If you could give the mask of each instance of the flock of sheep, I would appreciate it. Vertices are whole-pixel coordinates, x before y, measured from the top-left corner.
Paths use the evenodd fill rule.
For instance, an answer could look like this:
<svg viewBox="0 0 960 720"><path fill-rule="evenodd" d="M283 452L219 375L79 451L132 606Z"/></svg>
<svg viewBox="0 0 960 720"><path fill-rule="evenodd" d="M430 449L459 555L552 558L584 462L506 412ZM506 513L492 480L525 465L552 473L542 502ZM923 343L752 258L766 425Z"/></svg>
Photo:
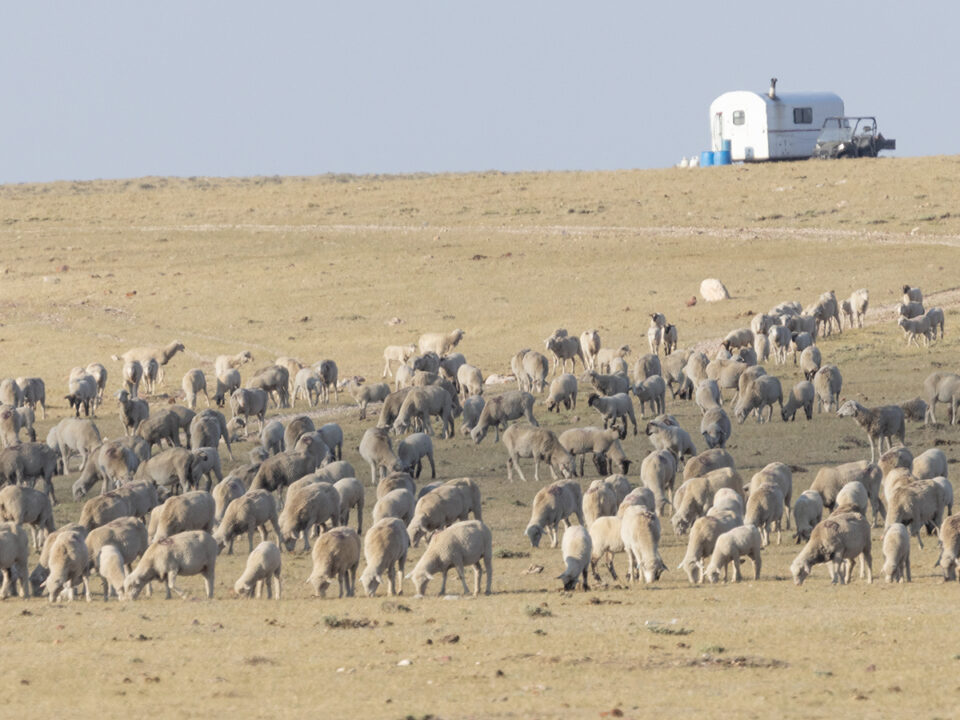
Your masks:
<svg viewBox="0 0 960 720"><path fill-rule="evenodd" d="M242 383L240 370L253 359L250 352L216 358L212 397L203 370L191 369L181 380L185 406L144 400L164 380L164 368L184 345L135 349L115 357L123 379L115 397L124 437L104 440L93 419L105 400L108 371L100 362L71 370L65 398L75 413L52 426L44 442L36 442L36 412L46 419L46 384L38 377L0 381L0 565L3 596L45 594L51 602L83 589L88 601L91 570L103 580L104 598L134 599L155 580L165 583L168 599L179 575L201 575L212 598L217 557L246 534L250 556L233 589L241 596L281 596L282 554L302 543L314 562L308 581L320 596L336 581L339 596L353 596L362 553L361 586L372 596L384 582L391 594L400 592L408 553L424 539L427 545L408 578L419 596L438 573L442 595L452 568L468 593L464 568L475 568L474 594L492 592L492 533L483 522L481 488L469 477L436 482L433 418L439 418L442 439L458 431L480 445L491 430L505 449L507 476L526 480L520 460L532 460L536 482L543 462L554 479L535 494L526 535L536 548L545 533L562 550L563 588L587 587L602 565L615 580L614 555L625 553L629 581L656 582L667 567L659 551L662 518L669 518L675 535L689 537L680 567L692 583L741 580L741 559L749 557L759 578L763 548L793 522L795 540L806 543L790 568L799 585L817 564L827 563L833 582L848 583L858 557L861 577L872 579L871 525L886 524L881 545L887 581L910 581L910 536L937 533L944 578L954 579L960 558L960 516L952 516L953 495L945 453L935 448L915 456L904 446L906 419L934 423L937 402L949 404L951 424L957 420L960 376L936 371L925 380L923 396L898 405L869 408L840 397L843 379L838 367L823 362L817 336L863 325L870 296L859 289L841 303L831 290L806 309L794 302L781 304L726 335L714 356L678 349L678 330L654 312L647 335L650 350L628 367L629 346L604 347L596 329L576 337L559 328L545 342L545 352L523 349L509 361L517 389L489 395L493 382L456 350L465 332L424 334L416 344L386 347L383 374L395 384L340 379L334 360L307 366L292 358L280 358ZM737 422L771 423L776 404L785 423L824 410L855 419L870 440L871 459L821 469L810 487L794 500L791 466L772 462L745 482L725 447L734 429L722 392L733 391L732 414ZM353 398L364 421L369 404L381 404L377 423L365 431L357 449L377 490L371 526L363 533L365 487L351 464L343 459L343 430L334 422L317 427L309 415L266 416L272 407L284 410L302 399L312 408L344 390ZM943 310L923 308L920 290L905 286L898 322L909 343L943 337ZM583 390L599 424L556 433L539 425L534 414L538 395L547 411L574 410ZM73 498L83 499L99 484L99 493L86 500L77 521L55 528L53 477L74 473ZM699 431L708 449L698 452L690 433L665 411L668 388L672 401L693 401L703 414ZM653 449L641 461L637 486L628 479L631 462L623 444L629 432L640 435L634 398L643 420L648 406L653 417L641 427ZM248 460L223 477L220 444L233 460L232 442L260 439ZM806 378L786 390L760 363L786 364L791 356ZM583 491L580 482L588 454L599 476ZM416 488L426 460L434 482ZM40 555L32 570L28 564L31 544ZM206 397L207 409L197 412L198 396ZM356 531L347 525L356 510ZM217 409L230 405L230 419Z"/></svg>

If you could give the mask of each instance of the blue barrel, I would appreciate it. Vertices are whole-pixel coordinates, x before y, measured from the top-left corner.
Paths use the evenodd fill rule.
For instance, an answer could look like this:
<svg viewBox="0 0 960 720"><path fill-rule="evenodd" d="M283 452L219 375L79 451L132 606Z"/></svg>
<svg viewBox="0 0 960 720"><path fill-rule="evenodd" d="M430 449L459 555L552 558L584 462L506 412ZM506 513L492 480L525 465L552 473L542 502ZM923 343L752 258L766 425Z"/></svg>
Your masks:
<svg viewBox="0 0 960 720"><path fill-rule="evenodd" d="M718 166L723 165L731 165L731 150L722 150L713 152L713 164Z"/></svg>
<svg viewBox="0 0 960 720"><path fill-rule="evenodd" d="M700 166L705 167L714 165L714 152L710 151L702 151L700 155Z"/></svg>
<svg viewBox="0 0 960 720"><path fill-rule="evenodd" d="M732 141L729 139L724 139L722 142L722 150L727 151L729 151L728 152L732 150Z"/></svg>

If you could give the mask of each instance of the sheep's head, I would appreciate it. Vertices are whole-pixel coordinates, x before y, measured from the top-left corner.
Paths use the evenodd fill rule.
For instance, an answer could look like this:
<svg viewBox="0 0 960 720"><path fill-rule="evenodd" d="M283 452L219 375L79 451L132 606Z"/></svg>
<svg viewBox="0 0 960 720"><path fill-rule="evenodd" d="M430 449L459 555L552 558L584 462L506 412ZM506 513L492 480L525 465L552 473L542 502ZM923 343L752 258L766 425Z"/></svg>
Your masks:
<svg viewBox="0 0 960 720"><path fill-rule="evenodd" d="M372 572L364 572L360 578L361 583L368 597L374 597L382 581L382 577L378 573Z"/></svg>
<svg viewBox="0 0 960 720"><path fill-rule="evenodd" d="M597 404L600 396L596 393L591 393L588 397L588 406L594 407Z"/></svg>
<svg viewBox="0 0 960 720"><path fill-rule="evenodd" d="M409 579L413 585L415 590L415 597L420 598L425 595L426 588L429 581L433 578L432 574L424 570L419 570L416 568L406 575L404 579Z"/></svg>
<svg viewBox="0 0 960 720"><path fill-rule="evenodd" d="M417 547L421 538L426 537L426 531L419 517L413 519L408 526L407 530L410 540L411 547Z"/></svg>
<svg viewBox="0 0 960 720"><path fill-rule="evenodd" d="M854 416L859 406L854 400L844 400L837 412L837 417L849 417Z"/></svg>
<svg viewBox="0 0 960 720"><path fill-rule="evenodd" d="M575 589L578 581L578 576L575 575L571 577L565 573L556 577L563 582L563 589L566 591L571 591Z"/></svg>
<svg viewBox="0 0 960 720"><path fill-rule="evenodd" d="M719 582L720 574L719 568L708 568L705 572L704 579L713 584L717 583Z"/></svg>
<svg viewBox="0 0 960 720"><path fill-rule="evenodd" d="M644 578L647 583L652 583L659 580L663 572L667 571L667 567L663 562L661 558L657 557L652 561L644 562L643 570Z"/></svg>
<svg viewBox="0 0 960 720"><path fill-rule="evenodd" d="M525 529L525 534L530 540L532 547L537 548L544 532L540 526L531 524Z"/></svg>
<svg viewBox="0 0 960 720"><path fill-rule="evenodd" d="M242 598L248 598L252 596L254 591L254 585L246 583L241 579L238 579L234 586L234 591L236 595Z"/></svg>
<svg viewBox="0 0 960 720"><path fill-rule="evenodd" d="M790 568L795 584L799 586L803 584L804 580L810 575L811 570L811 566L799 558L798 558L793 561Z"/></svg>
<svg viewBox="0 0 960 720"><path fill-rule="evenodd" d="M568 452L564 450L557 464L562 477L568 479L576 476L575 462L573 456Z"/></svg>
<svg viewBox="0 0 960 720"><path fill-rule="evenodd" d="M138 597L144 584L136 570L125 577L123 584L123 591L125 599L134 600Z"/></svg>

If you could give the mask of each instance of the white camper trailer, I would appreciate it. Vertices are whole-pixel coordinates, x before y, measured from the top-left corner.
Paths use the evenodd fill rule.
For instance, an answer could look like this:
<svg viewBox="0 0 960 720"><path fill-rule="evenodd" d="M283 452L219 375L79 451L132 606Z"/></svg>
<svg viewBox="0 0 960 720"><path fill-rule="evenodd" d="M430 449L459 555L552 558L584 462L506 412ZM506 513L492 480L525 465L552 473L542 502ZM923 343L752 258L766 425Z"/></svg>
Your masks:
<svg viewBox="0 0 960 720"><path fill-rule="evenodd" d="M812 92L777 94L776 89L776 78L772 78L769 91L765 94L749 91L735 91L722 94L710 104L710 114L712 151L722 150L725 140L730 141L731 159L735 161L757 161L811 158L825 118L844 115L843 100L832 92Z"/></svg>

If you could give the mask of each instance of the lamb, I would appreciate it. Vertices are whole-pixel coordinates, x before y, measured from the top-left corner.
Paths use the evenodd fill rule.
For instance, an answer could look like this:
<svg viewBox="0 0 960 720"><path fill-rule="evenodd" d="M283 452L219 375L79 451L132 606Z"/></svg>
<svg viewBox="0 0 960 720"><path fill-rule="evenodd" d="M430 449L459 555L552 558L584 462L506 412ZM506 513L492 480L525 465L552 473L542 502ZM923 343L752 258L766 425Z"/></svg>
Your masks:
<svg viewBox="0 0 960 720"><path fill-rule="evenodd" d="M761 533L755 525L749 524L726 531L718 537L708 565L704 572L705 577L712 583L718 582L722 567L725 583L728 578L728 568L732 562L734 570L734 582L740 582L742 578L740 568L741 556L750 557L754 565L754 579L759 580L761 568L761 552L762 544Z"/></svg>
<svg viewBox="0 0 960 720"><path fill-rule="evenodd" d="M176 414L168 410L162 410L140 422L134 431L134 435L144 439L150 447L157 445L162 448L165 440L171 447L180 447L180 421Z"/></svg>
<svg viewBox="0 0 960 720"><path fill-rule="evenodd" d="M580 345L586 360L586 365L590 370L595 369L596 357L601 347L601 339L597 329L591 329L583 332L580 337Z"/></svg>
<svg viewBox="0 0 960 720"><path fill-rule="evenodd" d="M932 332L930 320L928 316L924 315L917 318L910 319L901 316L898 320L898 325L904 332L907 347L912 341L919 349L919 343L917 339L920 335L924 338L924 345L929 346Z"/></svg>
<svg viewBox="0 0 960 720"><path fill-rule="evenodd" d="M886 528L882 537L882 548L884 559L882 571L887 583L898 582L911 582L909 533L906 527L900 523L893 523Z"/></svg>
<svg viewBox="0 0 960 720"><path fill-rule="evenodd" d="M275 594L277 600L281 600L281 553L276 544L268 541L263 541L249 554L244 571L234 586L234 592L241 597L255 597L259 599L265 587L268 600Z"/></svg>
<svg viewBox="0 0 960 720"><path fill-rule="evenodd" d="M617 374L603 375L593 371L589 371L581 377L580 382L588 382L600 393L605 396L611 396L623 393L628 393L630 389L630 382L628 377L624 374Z"/></svg>
<svg viewBox="0 0 960 720"><path fill-rule="evenodd" d="M361 457L369 464L371 472L371 484L376 485L378 478L391 471L402 471L404 466L393 450L388 431L383 428L376 427L367 429L364 434L358 447Z"/></svg>
<svg viewBox="0 0 960 720"><path fill-rule="evenodd" d="M375 503L372 513L373 522L375 523L385 518L397 518L403 521L404 525L408 525L414 516L415 508L415 499L412 491L406 488L397 488L384 493Z"/></svg>
<svg viewBox="0 0 960 720"><path fill-rule="evenodd" d="M337 577L339 584L339 597L354 597L356 575L360 553L360 540L358 533L347 527L336 527L318 537L312 551L313 569L306 582L313 586L315 595L324 597L332 579Z"/></svg>
<svg viewBox="0 0 960 720"><path fill-rule="evenodd" d="M555 411L559 414L561 402L567 410L575 409L578 389L577 379L573 374L565 373L554 379L551 383L545 403L548 411Z"/></svg>
<svg viewBox="0 0 960 720"><path fill-rule="evenodd" d="M698 453L687 431L682 428L654 420L647 424L645 432L654 448L658 450L669 449L681 462L685 456L692 456Z"/></svg>
<svg viewBox="0 0 960 720"><path fill-rule="evenodd" d="M207 599L213 599L216 560L219 550L216 540L208 533L202 530L192 530L179 533L151 544L132 573L128 574L124 582L124 595L126 599L135 600L144 586L155 579L166 582L166 599L171 599L171 591L175 592L182 598L187 595L176 587L176 577L200 574L203 575Z"/></svg>
<svg viewBox="0 0 960 720"><path fill-rule="evenodd" d="M92 414L96 416L96 400L98 396L98 386L95 378L82 368L74 368L71 372L68 384L68 393L65 397L70 408L75 409L75 417L79 417L80 408L83 407L85 416L90 416L92 404L93 408Z"/></svg>
<svg viewBox="0 0 960 720"><path fill-rule="evenodd" d="M773 352L776 363L781 365L786 363L786 358L792 339L791 331L788 327L781 325L775 325L769 329L768 334L769 345Z"/></svg>
<svg viewBox="0 0 960 720"><path fill-rule="evenodd" d="M701 421L700 431L703 436L708 447L712 449L717 447L724 448L732 432L732 426L729 417L723 408L718 406L710 409L705 413Z"/></svg>
<svg viewBox="0 0 960 720"><path fill-rule="evenodd" d="M919 546L923 547L920 530L926 527L929 533L936 531L942 523L943 507L941 503L942 491L934 482L928 480L911 482L894 489L890 497L886 515L887 527L897 522L910 527L910 533L917 538Z"/></svg>
<svg viewBox="0 0 960 720"><path fill-rule="evenodd" d="M763 410L766 406L770 410L767 421L772 419L774 402L779 403L782 414L783 408L783 395L780 382L776 377L764 375L757 378L747 386L746 391L739 395L735 408L735 414L740 425L752 411L756 409L758 422L763 423Z"/></svg>
<svg viewBox="0 0 960 720"><path fill-rule="evenodd" d="M684 570L691 585L704 582L704 561L712 555L718 538L724 533L742 524L742 514L728 510L718 511L714 507L708 515L697 519L692 525L685 555L677 568Z"/></svg>
<svg viewBox="0 0 960 720"><path fill-rule="evenodd" d="M649 402L651 404L654 414L661 414L665 412L665 398L666 384L662 377L658 375L654 375L636 384L632 389L639 401L641 417L644 416L645 403Z"/></svg>
<svg viewBox="0 0 960 720"><path fill-rule="evenodd" d="M807 419L811 421L813 413L813 405L815 397L815 389L813 384L808 381L802 381L795 384L791 390L786 402L781 409L781 417L784 422L795 420L797 410L802 408Z"/></svg>
<svg viewBox="0 0 960 720"><path fill-rule="evenodd" d="M206 380L203 371L195 368L190 370L183 376L182 383L182 388L185 395L187 407L193 410L196 410L196 402L198 394L202 392L206 400L208 408L210 405L210 399L207 390Z"/></svg>
<svg viewBox="0 0 960 720"><path fill-rule="evenodd" d="M948 477L948 461L944 451L932 447L914 458L912 462L912 474L918 479L932 479L938 477Z"/></svg>
<svg viewBox="0 0 960 720"><path fill-rule="evenodd" d="M74 585L83 584L85 599L89 602L91 598L89 588L88 576L90 560L82 531L75 530L58 533L51 547L48 559L49 574L43 584L44 591L48 594L51 604L60 597L62 591L66 591L68 600L74 600Z"/></svg>
<svg viewBox="0 0 960 720"><path fill-rule="evenodd" d="M15 485L9 485L0 490L0 520L14 522L21 525L33 525L34 547L39 553L47 533L53 532L55 528L51 503L46 493L38 491L32 488Z"/></svg>
<svg viewBox="0 0 960 720"><path fill-rule="evenodd" d="M397 455L405 471L417 478L420 477L422 466L422 458L426 457L429 461L431 469L431 479L436 479L433 445L431 438L424 433L414 433L398 443L397 450Z"/></svg>
<svg viewBox="0 0 960 720"><path fill-rule="evenodd" d="M140 347L129 350L121 355L113 355L112 360L124 363L135 360L141 363L144 368L152 361L159 367L158 381L163 382L163 368L177 353L185 350L184 344L176 340L163 347Z"/></svg>
<svg viewBox="0 0 960 720"><path fill-rule="evenodd" d="M352 380L347 382L346 389L354 400L358 405L359 411L359 419L364 420L366 417L366 409L368 404L375 402L384 402L390 393L389 385L385 383L381 383L369 385L362 385L357 382L357 377Z"/></svg>
<svg viewBox="0 0 960 720"><path fill-rule="evenodd" d="M645 584L658 581L662 573L667 570L658 550L660 535L660 525L656 514L642 507L629 507L621 519L621 535L628 560L627 577L631 582L637 580L641 573Z"/></svg>
<svg viewBox="0 0 960 720"><path fill-rule="evenodd" d="M403 522L397 518L385 518L375 523L368 531L363 542L366 567L360 578L361 583L367 595L373 598L385 575L390 596L403 593L395 573L398 570L402 580L409 544L409 539Z"/></svg>
<svg viewBox="0 0 960 720"><path fill-rule="evenodd" d="M464 401L462 408L462 414L461 435L469 436L479 420L481 414L485 405L485 399L481 396L471 396Z"/></svg>
<svg viewBox="0 0 960 720"><path fill-rule="evenodd" d="M960 515L945 518L939 530L939 536L941 547L941 553L936 565L942 568L946 582L958 579L957 569L960 565Z"/></svg>
<svg viewBox="0 0 960 720"><path fill-rule="evenodd" d="M861 562L861 571L866 570L867 582L872 584L872 554L870 528L863 515L856 513L843 513L833 515L823 520L815 526L807 543L791 564L791 573L796 585L802 585L814 565L827 562L830 566L832 583L848 584L852 574L852 561L860 556ZM842 573L846 560L851 560Z"/></svg>
<svg viewBox="0 0 960 720"><path fill-rule="evenodd" d="M611 489L603 485L592 486L583 494L582 507L586 526L591 527L597 518L603 516L614 516L619 508L616 496Z"/></svg>
<svg viewBox="0 0 960 720"><path fill-rule="evenodd" d="M38 478L43 478L44 484L44 491L49 497L52 504L57 505L52 478L57 468L57 454L44 443L22 443L0 451L0 484L12 484L23 485L28 482L34 483Z"/></svg>
<svg viewBox="0 0 960 720"><path fill-rule="evenodd" d="M251 416L256 417L258 421L258 432L262 430L264 418L267 408L268 394L262 389L242 388L233 392L230 397L231 410L234 416L241 415L249 426Z"/></svg>
<svg viewBox="0 0 960 720"><path fill-rule="evenodd" d="M637 424L631 400L626 393L620 393L607 397L602 397L592 392L588 398L588 404L600 413L603 418L605 430L608 426L616 426L618 420L622 422L621 438L626 438L628 417L632 423L634 436L638 434Z"/></svg>
<svg viewBox="0 0 960 720"><path fill-rule="evenodd" d="M566 363L568 359L571 363L572 371L576 371L576 360L578 357L586 370L586 362L578 338L566 336L562 337L558 337L555 335L545 340L545 347L553 354L553 371L555 376L561 372L566 372Z"/></svg>
<svg viewBox="0 0 960 720"><path fill-rule="evenodd" d="M215 503L211 494L203 491L193 491L169 498L156 511L156 519L151 515L150 540L154 543L181 532L192 530L212 531L214 523ZM225 519L230 513L228 508Z"/></svg>
<svg viewBox="0 0 960 720"><path fill-rule="evenodd" d="M440 356L448 354L453 348L457 346L466 333L461 329L456 329L446 334L437 332L431 333L425 333L420 336L417 344L421 355L429 352L433 352Z"/></svg>
<svg viewBox="0 0 960 720"><path fill-rule="evenodd" d="M842 387L842 376L837 366L828 364L821 367L816 373L813 380L814 387L817 397L818 413L825 409L828 413L835 404L839 409L839 400Z"/></svg>
<svg viewBox="0 0 960 720"><path fill-rule="evenodd" d="M742 495L743 491L742 480L735 470L726 467L711 471L704 476L688 479L677 491L675 498L676 510L671 519L676 535L684 535L697 517L705 514L712 504L715 493L721 488L730 488Z"/></svg>
<svg viewBox="0 0 960 720"><path fill-rule="evenodd" d="M29 541L26 531L19 524L12 522L2 522L0 526L0 570L3 576L3 583L0 589L0 600L8 597L10 593L12 584L15 592L18 580L20 585L20 597L29 598L31 594L31 583L27 580L32 578L28 571ZM40 557L45 567L49 561L49 551L47 557ZM45 550L48 544L52 547L51 539L55 536L49 535L45 546Z"/></svg>
<svg viewBox="0 0 960 720"><path fill-rule="evenodd" d="M631 461L627 459L620 443L619 432L613 428L606 430L593 426L582 428L573 428L565 431L558 437L560 444L575 458L580 455L579 475L583 477L585 457L587 453L592 453L595 466L601 474L606 474L608 470L608 463L617 466L619 472L624 474L628 471Z"/></svg>
<svg viewBox="0 0 960 720"><path fill-rule="evenodd" d="M481 576L486 573L485 595L491 594L492 576L492 538L489 528L478 520L467 520L455 523L433 537L423 555L411 573L407 576L412 582L416 591L416 597L422 597L430 579L439 572L442 577L440 596L445 595L447 573L451 567L455 568L464 588L464 594L469 592L464 575L464 566L473 565L475 571L474 596L479 596Z"/></svg>
<svg viewBox="0 0 960 720"><path fill-rule="evenodd" d="M499 441L501 427L506 429L508 421L524 417L532 426L540 426L533 415L534 397L528 392L511 391L488 398L481 412L476 425L471 432L471 436L475 444L480 444L490 427L495 428L495 440Z"/></svg>
<svg viewBox="0 0 960 720"><path fill-rule="evenodd" d="M672 495L677 469L677 458L670 450L665 450L654 451L645 457L641 465L641 483L653 493L656 511L663 517L666 513L666 506L670 501L667 495Z"/></svg>
<svg viewBox="0 0 960 720"><path fill-rule="evenodd" d="M846 400L837 412L837 417L853 417L857 422L867 433L871 449L871 462L874 462L876 452L874 448L874 441L876 441L879 452L883 453L883 442L886 438L888 448L892 448L892 436L898 436L901 444L904 444L905 434L905 424L903 411L899 406L891 405L868 409L853 400Z"/></svg>
<svg viewBox="0 0 960 720"><path fill-rule="evenodd" d="M340 495L333 486L325 483L314 482L289 490L278 520L278 539L290 552L295 549L297 538L302 536L304 543L304 551L309 551L309 538L313 531L319 533L327 530L328 521L332 527L340 523ZM252 545L252 529L249 533Z"/></svg>
<svg viewBox="0 0 960 720"><path fill-rule="evenodd" d="M539 483L539 465L541 460L547 461L555 480L558 472L565 478L575 476L575 466L573 456L566 450L552 431L524 424L517 424L505 429L502 440L508 454L507 466L508 480L513 482L513 471L515 467L522 481L527 481L518 462L520 457L534 459L534 479Z"/></svg>
<svg viewBox="0 0 960 720"><path fill-rule="evenodd" d="M15 382L20 389L22 397L22 403L35 411L38 404L41 411L41 418L46 420L46 414L45 383L41 378L33 377L18 377Z"/></svg>
<svg viewBox="0 0 960 720"><path fill-rule="evenodd" d="M551 538L551 547L557 547L557 531L561 521L569 527L569 516L575 514L580 524L584 526L584 517L582 511L582 492L580 486L574 481L562 480L540 489L534 497L532 508L531 519L525 531L533 547L538 547L545 529Z"/></svg>
<svg viewBox="0 0 960 720"><path fill-rule="evenodd" d="M729 332L721 343L724 348L729 351L741 347L752 347L754 340L754 332L749 328L742 328Z"/></svg>
<svg viewBox="0 0 960 720"><path fill-rule="evenodd" d="M415 387L405 398L400 408L398 416L393 425L394 431L398 434L405 432L410 425L414 418L419 418L423 425L428 435L432 435L433 431L429 416L436 415L441 418L442 432L442 438L452 438L454 434L454 423L453 398L444 388L437 386Z"/></svg>
<svg viewBox="0 0 960 720"><path fill-rule="evenodd" d="M793 512L796 525L796 532L794 536L798 544L809 540L813 528L821 521L824 507L820 493L814 490L806 490L798 497Z"/></svg>
<svg viewBox="0 0 960 720"><path fill-rule="evenodd" d="M804 375L806 380L811 381L814 377L821 366L821 354L819 349L814 344L803 349L800 356L800 368Z"/></svg>
<svg viewBox="0 0 960 720"><path fill-rule="evenodd" d="M333 485L339 496L340 515L339 524L344 526L348 524L351 509L356 508L357 514L357 532L362 534L362 526L364 503L364 493L362 484L356 477L345 477L336 481Z"/></svg>

